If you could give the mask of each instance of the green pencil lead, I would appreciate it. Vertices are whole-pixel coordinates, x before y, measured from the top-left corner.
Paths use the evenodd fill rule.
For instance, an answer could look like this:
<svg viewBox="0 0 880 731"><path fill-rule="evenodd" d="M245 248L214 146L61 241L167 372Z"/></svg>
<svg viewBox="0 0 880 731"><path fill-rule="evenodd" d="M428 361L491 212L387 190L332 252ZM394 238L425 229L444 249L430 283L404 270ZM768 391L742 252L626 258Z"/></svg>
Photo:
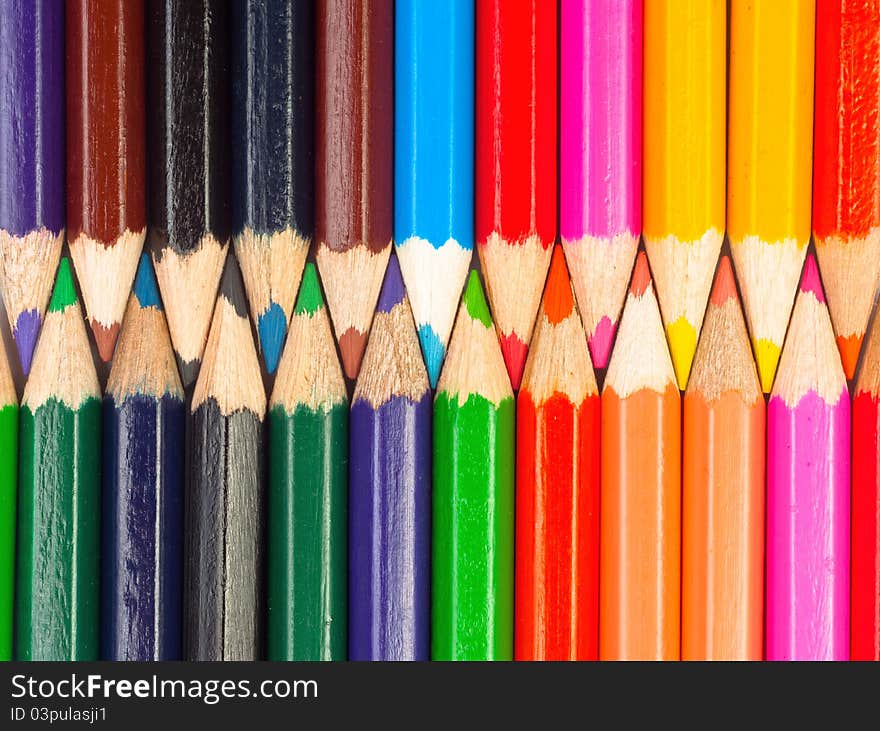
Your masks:
<svg viewBox="0 0 880 731"><path fill-rule="evenodd" d="M324 302L316 269L314 264L310 262L305 265L298 296L294 310L295 314L306 314L313 316L324 307Z"/></svg>
<svg viewBox="0 0 880 731"><path fill-rule="evenodd" d="M48 308L49 312L60 312L70 306L77 304L78 300L68 257L62 257L59 264L56 280L49 306Z"/></svg>
<svg viewBox="0 0 880 731"><path fill-rule="evenodd" d="M479 276L475 270L471 270L463 299L470 317L482 323L487 329L492 327L493 323L490 312L480 281Z"/></svg>

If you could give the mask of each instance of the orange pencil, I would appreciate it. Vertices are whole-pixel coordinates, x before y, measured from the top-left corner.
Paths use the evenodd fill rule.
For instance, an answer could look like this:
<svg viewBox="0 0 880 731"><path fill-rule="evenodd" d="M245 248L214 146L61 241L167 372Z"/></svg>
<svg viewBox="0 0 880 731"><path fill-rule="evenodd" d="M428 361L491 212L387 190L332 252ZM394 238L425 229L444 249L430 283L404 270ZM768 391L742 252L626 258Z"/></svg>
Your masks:
<svg viewBox="0 0 880 731"><path fill-rule="evenodd" d="M681 524L680 465L681 427L680 397L645 254L639 252L602 393L601 406L600 632L599 647L600 659L677 660L680 655L680 534Z"/></svg>
<svg viewBox="0 0 880 731"><path fill-rule="evenodd" d="M515 658L519 660L596 660L598 649L598 600L599 430L600 400L581 319L576 308L572 288L561 247L554 249L543 299L536 323L517 405Z"/></svg>
<svg viewBox="0 0 880 731"><path fill-rule="evenodd" d="M765 433L765 407L729 259L725 255L720 261L684 401L682 577L682 660L761 660L763 647L763 604Z"/></svg>

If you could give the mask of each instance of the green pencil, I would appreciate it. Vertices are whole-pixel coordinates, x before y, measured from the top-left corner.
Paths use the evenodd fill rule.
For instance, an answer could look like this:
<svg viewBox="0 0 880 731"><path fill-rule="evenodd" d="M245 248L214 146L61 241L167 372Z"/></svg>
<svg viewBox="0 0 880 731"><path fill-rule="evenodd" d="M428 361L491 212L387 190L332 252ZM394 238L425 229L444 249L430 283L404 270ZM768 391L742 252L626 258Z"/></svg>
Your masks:
<svg viewBox="0 0 880 731"><path fill-rule="evenodd" d="M472 270L456 321L445 363L438 385L434 408L432 620L432 658L439 660L511 660L513 655L514 491L515 412L513 394L488 306L477 274Z"/></svg>
<svg viewBox="0 0 880 731"><path fill-rule="evenodd" d="M18 443L18 400L5 351L0 343L0 661L12 660L15 544L16 488Z"/></svg>
<svg viewBox="0 0 880 731"><path fill-rule="evenodd" d="M16 622L17 657L22 660L97 660L99 649L99 587L100 451L100 391L84 323L67 257L61 259L55 286L23 396L21 409Z"/></svg>
<svg viewBox="0 0 880 731"><path fill-rule="evenodd" d="M340 660L346 658L347 618L347 393L315 267L307 263L270 402L269 571L268 605L269 609L268 660Z"/></svg>

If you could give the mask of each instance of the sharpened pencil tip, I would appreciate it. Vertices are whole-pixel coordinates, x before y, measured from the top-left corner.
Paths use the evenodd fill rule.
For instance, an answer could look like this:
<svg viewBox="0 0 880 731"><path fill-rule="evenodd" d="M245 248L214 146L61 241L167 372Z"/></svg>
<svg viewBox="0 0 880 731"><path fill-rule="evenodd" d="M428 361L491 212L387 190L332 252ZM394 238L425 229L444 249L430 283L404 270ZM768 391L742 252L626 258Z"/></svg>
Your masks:
<svg viewBox="0 0 880 731"><path fill-rule="evenodd" d="M386 313L391 311L394 306L402 302L406 293L403 281L402 275L396 255L392 254L389 259L377 305L377 311Z"/></svg>
<svg viewBox="0 0 880 731"><path fill-rule="evenodd" d="M430 382L432 388L435 388L438 380L445 355L445 347L436 333L430 325L424 325L419 328L419 338Z"/></svg>
<svg viewBox="0 0 880 731"><path fill-rule="evenodd" d="M287 319L281 307L273 301L267 310L258 316L257 328L260 342L260 346L267 371L271 374L276 371L284 345L287 328Z"/></svg>
<svg viewBox="0 0 880 731"><path fill-rule="evenodd" d="M141 308L154 308L161 311L163 308L156 281L150 256L145 252L141 257L136 274L133 286L133 293L137 299Z"/></svg>
<svg viewBox="0 0 880 731"><path fill-rule="evenodd" d="M593 334L588 337L588 343L593 362L595 368L600 369L607 367L616 331L617 324L606 316L601 318L597 325Z"/></svg>
<svg viewBox="0 0 880 731"><path fill-rule="evenodd" d="M710 297L711 303L717 306L723 305L728 300L737 296L736 284L731 264L730 259L727 255L723 255L720 259L714 283Z"/></svg>
<svg viewBox="0 0 880 731"><path fill-rule="evenodd" d="M201 360L183 361L176 352L175 354L182 383L184 388L188 388L196 382L199 374L201 364Z"/></svg>
<svg viewBox="0 0 880 731"><path fill-rule="evenodd" d="M480 322L487 328L491 328L493 323L491 315L483 289L481 285L479 276L475 269L470 271L464 296L464 301L467 311L471 318Z"/></svg>
<svg viewBox="0 0 880 731"><path fill-rule="evenodd" d="M99 356L102 362L107 363L111 361L113 357L120 328L120 323L113 323L109 328L96 321L90 320L89 324L94 336Z"/></svg>
<svg viewBox="0 0 880 731"><path fill-rule="evenodd" d="M574 308L574 300L568 271L561 247L557 246L553 253L549 269L543 297L543 311L551 324L557 324L569 316Z"/></svg>
<svg viewBox="0 0 880 731"><path fill-rule="evenodd" d="M769 340L763 339L758 339L754 344L755 358L758 372L762 387L763 393L769 393L772 389L774 379L780 356L781 350L779 346Z"/></svg>
<svg viewBox="0 0 880 731"><path fill-rule="evenodd" d="M815 258L812 254L808 254L804 267L800 287L800 292L812 292L819 303L825 303L825 298L818 269Z"/></svg>
<svg viewBox="0 0 880 731"><path fill-rule="evenodd" d="M294 310L296 314L306 314L313 315L319 310L324 307L324 300L322 295L316 267L310 262L305 265L301 282L300 289L296 302Z"/></svg>
<svg viewBox="0 0 880 731"><path fill-rule="evenodd" d="M684 317L680 318L666 327L666 332L675 374L680 389L685 391L697 345L697 332L693 325Z"/></svg>
<svg viewBox="0 0 880 731"><path fill-rule="evenodd" d="M13 337L16 343L20 362L24 375L29 374L34 351L42 323L42 319L36 310L28 310L19 314L13 329Z"/></svg>
<svg viewBox="0 0 880 731"><path fill-rule="evenodd" d="M836 338L841 358L842 363L847 380L853 380L857 366L863 340L863 336L855 334L845 337L840 335Z"/></svg>
<svg viewBox="0 0 880 731"><path fill-rule="evenodd" d="M343 367L345 374L349 379L354 380L358 377L367 340L367 335L353 328L349 328L339 336L339 346Z"/></svg>
<svg viewBox="0 0 880 731"><path fill-rule="evenodd" d="M644 251L640 251L637 257L631 281L630 290L631 294L638 297L642 296L651 285L651 274L646 255Z"/></svg>
<svg viewBox="0 0 880 731"><path fill-rule="evenodd" d="M500 339L501 348L512 388L517 391L520 387L528 351L528 347L516 333L511 333L507 335L503 335Z"/></svg>
<svg viewBox="0 0 880 731"><path fill-rule="evenodd" d="M57 312L77 303L77 296L70 265L69 258L65 256L60 260L52 296L48 308L49 312Z"/></svg>

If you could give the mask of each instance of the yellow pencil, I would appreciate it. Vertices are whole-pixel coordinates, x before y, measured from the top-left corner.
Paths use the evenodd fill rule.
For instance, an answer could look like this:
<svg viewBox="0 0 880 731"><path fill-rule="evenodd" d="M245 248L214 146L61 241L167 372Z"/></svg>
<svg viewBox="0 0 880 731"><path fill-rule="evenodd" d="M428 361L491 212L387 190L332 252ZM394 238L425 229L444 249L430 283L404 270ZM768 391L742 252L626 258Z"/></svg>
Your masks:
<svg viewBox="0 0 880 731"><path fill-rule="evenodd" d="M727 221L732 255L740 284L763 392L770 392L809 239L811 223L812 143L815 0L734 0L731 5L730 102Z"/></svg>
<svg viewBox="0 0 880 731"><path fill-rule="evenodd" d="M685 390L725 228L726 54L727 0L645 0L644 19L643 232L679 388Z"/></svg>

